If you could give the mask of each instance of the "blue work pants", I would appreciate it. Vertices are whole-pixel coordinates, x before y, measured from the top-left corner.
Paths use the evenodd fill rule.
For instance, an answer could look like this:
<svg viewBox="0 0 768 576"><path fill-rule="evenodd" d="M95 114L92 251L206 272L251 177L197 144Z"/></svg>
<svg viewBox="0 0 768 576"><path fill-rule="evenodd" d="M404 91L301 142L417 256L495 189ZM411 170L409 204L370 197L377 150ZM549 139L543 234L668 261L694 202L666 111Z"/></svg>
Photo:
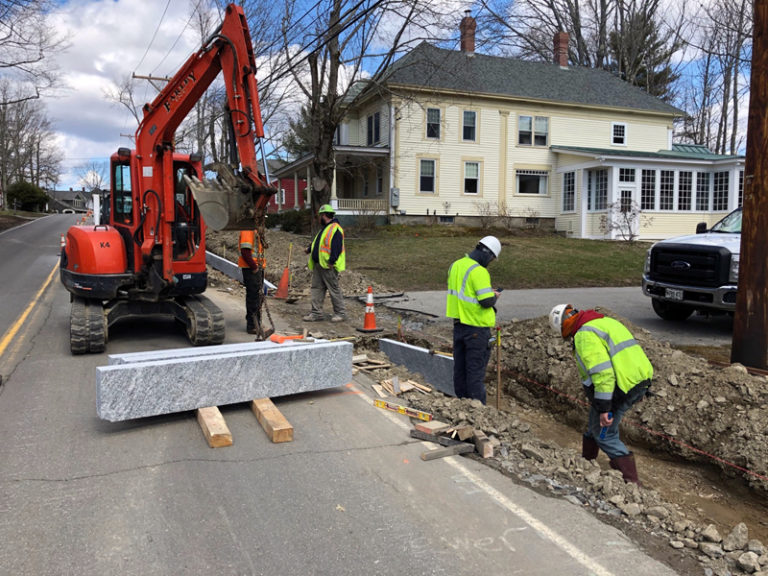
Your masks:
<svg viewBox="0 0 768 576"><path fill-rule="evenodd" d="M490 328L465 325L460 323L455 323L453 335L454 383L454 390L457 397L477 399L486 404L486 390L484 381L488 362L490 357L489 341L490 337Z"/></svg>
<svg viewBox="0 0 768 576"><path fill-rule="evenodd" d="M650 381L645 381L638 384L628 392L620 402L612 409L613 415L613 424L607 428L601 439L600 414L591 404L588 417L588 427L585 436L591 437L596 441L598 446L609 458L613 459L630 454L626 446L621 440L619 434L619 425L625 413L636 403L644 398L650 385Z"/></svg>

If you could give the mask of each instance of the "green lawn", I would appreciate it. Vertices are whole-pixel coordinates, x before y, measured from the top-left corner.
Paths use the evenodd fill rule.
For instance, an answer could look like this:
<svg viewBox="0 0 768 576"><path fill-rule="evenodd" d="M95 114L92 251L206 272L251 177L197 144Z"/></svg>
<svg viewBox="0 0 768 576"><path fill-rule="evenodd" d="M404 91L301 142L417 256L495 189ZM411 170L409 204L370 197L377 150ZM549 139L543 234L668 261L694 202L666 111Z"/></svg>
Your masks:
<svg viewBox="0 0 768 576"><path fill-rule="evenodd" d="M503 246L500 258L489 266L494 285L509 289L573 287L626 286L639 286L646 252L650 244L591 240L570 239L537 231L521 231L511 234L495 231ZM396 227L381 227L374 236L357 237L349 233L346 241L348 266L385 285L398 286L406 290L444 289L448 267L453 261L471 251L479 239L487 233L482 231L443 227Z"/></svg>

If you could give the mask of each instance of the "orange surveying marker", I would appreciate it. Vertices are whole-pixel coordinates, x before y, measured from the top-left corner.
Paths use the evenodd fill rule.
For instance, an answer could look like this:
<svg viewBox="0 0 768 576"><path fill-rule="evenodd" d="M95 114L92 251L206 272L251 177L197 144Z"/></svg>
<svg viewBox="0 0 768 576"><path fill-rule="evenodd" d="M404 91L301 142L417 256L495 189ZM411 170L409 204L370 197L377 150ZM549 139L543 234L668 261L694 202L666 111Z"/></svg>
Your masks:
<svg viewBox="0 0 768 576"><path fill-rule="evenodd" d="M289 289L290 277L290 271L289 271L292 249L292 243L289 243L289 249L288 262L283 272L276 291L273 298L282 299L287 299Z"/></svg>
<svg viewBox="0 0 768 576"><path fill-rule="evenodd" d="M366 333L377 332L384 330L376 327L372 287L370 285L368 288L366 300L366 305L363 328L357 328L358 331Z"/></svg>

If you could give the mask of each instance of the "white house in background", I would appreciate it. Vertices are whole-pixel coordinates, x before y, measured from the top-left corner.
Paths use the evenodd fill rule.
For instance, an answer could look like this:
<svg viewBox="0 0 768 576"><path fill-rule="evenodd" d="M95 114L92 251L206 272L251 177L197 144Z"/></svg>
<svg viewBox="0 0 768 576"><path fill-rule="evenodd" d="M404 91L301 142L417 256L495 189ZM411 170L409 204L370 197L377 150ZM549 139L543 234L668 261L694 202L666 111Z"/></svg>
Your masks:
<svg viewBox="0 0 768 576"><path fill-rule="evenodd" d="M391 222L471 223L491 214L503 215L522 224L534 222L580 238L615 238L623 235L619 226L606 226L606 219L619 219L621 208L638 207L641 215L632 224L638 239L658 239L692 231L700 220L712 223L742 203L744 157L715 155L702 146L673 144L673 122L684 112L601 70L569 66L567 57L568 35L561 32L554 37L554 63L533 62L474 53L475 20L467 15L461 22L461 51L447 50L423 43L393 64L379 83L360 83L337 136L337 169L332 200L341 214L367 212L386 213ZM282 168L279 176L305 177L311 158L305 157Z"/></svg>

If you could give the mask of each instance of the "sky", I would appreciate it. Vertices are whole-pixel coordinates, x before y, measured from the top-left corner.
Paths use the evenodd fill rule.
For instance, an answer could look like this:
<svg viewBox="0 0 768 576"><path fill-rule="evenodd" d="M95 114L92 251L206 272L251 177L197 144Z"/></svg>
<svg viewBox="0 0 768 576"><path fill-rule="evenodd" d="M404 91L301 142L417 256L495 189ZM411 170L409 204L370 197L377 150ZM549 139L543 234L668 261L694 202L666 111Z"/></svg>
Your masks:
<svg viewBox="0 0 768 576"><path fill-rule="evenodd" d="M189 22L189 1L185 0L70 0L60 4L49 21L69 43L69 49L54 56L61 73L57 94L46 96L43 101L56 132L56 142L63 155L62 169L64 173L57 187L63 189L79 187L78 174L82 168L95 162L105 162L121 146L132 147L132 141L123 135L134 134L137 127L136 121L127 109L106 99L105 92L111 90L132 74L158 76L173 75L183 62L199 48L200 41ZM141 103L152 101L158 92L146 81L137 81L137 94Z"/></svg>

